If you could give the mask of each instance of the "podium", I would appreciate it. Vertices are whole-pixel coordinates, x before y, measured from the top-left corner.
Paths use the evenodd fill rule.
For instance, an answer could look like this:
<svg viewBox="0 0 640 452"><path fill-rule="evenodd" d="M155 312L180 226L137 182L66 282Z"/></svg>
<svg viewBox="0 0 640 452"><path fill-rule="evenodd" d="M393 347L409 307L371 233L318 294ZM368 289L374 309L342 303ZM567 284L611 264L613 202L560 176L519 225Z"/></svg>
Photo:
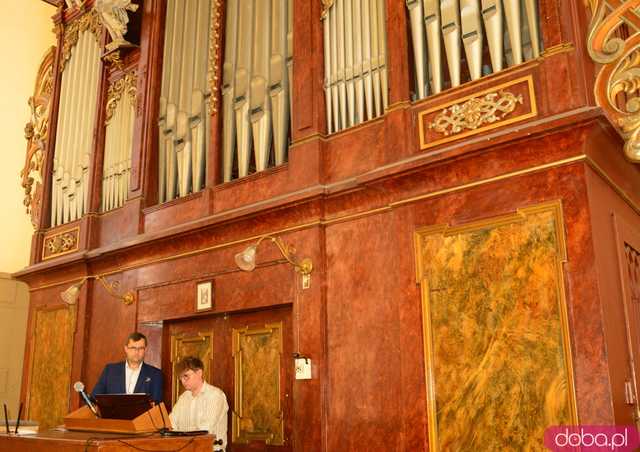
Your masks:
<svg viewBox="0 0 640 452"><path fill-rule="evenodd" d="M163 428L171 428L171 424L169 416L164 404L162 402L132 420L111 419L97 418L86 405L68 414L64 419L64 425L67 430L74 431L106 432L111 433L139 434L156 432Z"/></svg>

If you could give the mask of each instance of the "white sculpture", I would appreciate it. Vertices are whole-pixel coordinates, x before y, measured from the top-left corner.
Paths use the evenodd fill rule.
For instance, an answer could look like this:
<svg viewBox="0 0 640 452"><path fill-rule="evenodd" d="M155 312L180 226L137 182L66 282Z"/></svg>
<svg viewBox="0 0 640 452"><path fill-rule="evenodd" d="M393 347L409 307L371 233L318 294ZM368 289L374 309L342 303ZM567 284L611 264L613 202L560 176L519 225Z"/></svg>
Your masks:
<svg viewBox="0 0 640 452"><path fill-rule="evenodd" d="M103 24L111 36L112 40L106 47L108 52L124 45L132 45L123 38L127 31L127 24L129 20L126 10L134 12L138 9L138 5L132 4L130 0L96 0L95 8Z"/></svg>

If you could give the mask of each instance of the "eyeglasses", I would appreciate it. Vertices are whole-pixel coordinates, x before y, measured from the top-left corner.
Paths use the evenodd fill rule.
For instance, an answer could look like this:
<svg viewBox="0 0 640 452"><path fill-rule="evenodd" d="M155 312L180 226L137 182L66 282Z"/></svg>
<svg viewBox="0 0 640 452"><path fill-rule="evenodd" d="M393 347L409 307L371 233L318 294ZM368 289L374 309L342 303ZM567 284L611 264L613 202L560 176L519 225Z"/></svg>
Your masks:
<svg viewBox="0 0 640 452"><path fill-rule="evenodd" d="M137 347L131 346L127 346L127 349L133 351L142 351L146 349L146 347L145 346Z"/></svg>
<svg viewBox="0 0 640 452"><path fill-rule="evenodd" d="M185 372L182 374L179 377L181 381L185 381L191 378L194 374L194 372L189 370L190 371Z"/></svg>

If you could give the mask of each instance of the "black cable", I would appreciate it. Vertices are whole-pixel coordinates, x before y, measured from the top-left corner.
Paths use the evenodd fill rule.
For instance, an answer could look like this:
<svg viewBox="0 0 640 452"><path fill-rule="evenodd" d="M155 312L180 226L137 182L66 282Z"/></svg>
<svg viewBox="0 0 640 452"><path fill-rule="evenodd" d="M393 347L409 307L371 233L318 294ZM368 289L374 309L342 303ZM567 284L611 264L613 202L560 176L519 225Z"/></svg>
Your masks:
<svg viewBox="0 0 640 452"><path fill-rule="evenodd" d="M144 449L128 443L122 440L118 439L117 441L122 444L136 450L147 452L156 452L160 451L165 452L179 452L183 450L194 442L195 438L191 438L188 442L178 449L171 449L173 450L165 449Z"/></svg>

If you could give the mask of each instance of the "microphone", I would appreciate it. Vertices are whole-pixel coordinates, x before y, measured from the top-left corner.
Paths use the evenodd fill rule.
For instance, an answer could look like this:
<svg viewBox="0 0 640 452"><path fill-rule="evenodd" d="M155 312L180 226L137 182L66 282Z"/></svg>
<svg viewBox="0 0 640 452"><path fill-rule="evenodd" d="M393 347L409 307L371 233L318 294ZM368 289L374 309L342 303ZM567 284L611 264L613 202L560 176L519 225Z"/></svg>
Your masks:
<svg viewBox="0 0 640 452"><path fill-rule="evenodd" d="M85 388L84 384L80 381L77 381L74 385L74 390L80 394L84 400L96 417L99 417L98 413L94 405L84 390Z"/></svg>

